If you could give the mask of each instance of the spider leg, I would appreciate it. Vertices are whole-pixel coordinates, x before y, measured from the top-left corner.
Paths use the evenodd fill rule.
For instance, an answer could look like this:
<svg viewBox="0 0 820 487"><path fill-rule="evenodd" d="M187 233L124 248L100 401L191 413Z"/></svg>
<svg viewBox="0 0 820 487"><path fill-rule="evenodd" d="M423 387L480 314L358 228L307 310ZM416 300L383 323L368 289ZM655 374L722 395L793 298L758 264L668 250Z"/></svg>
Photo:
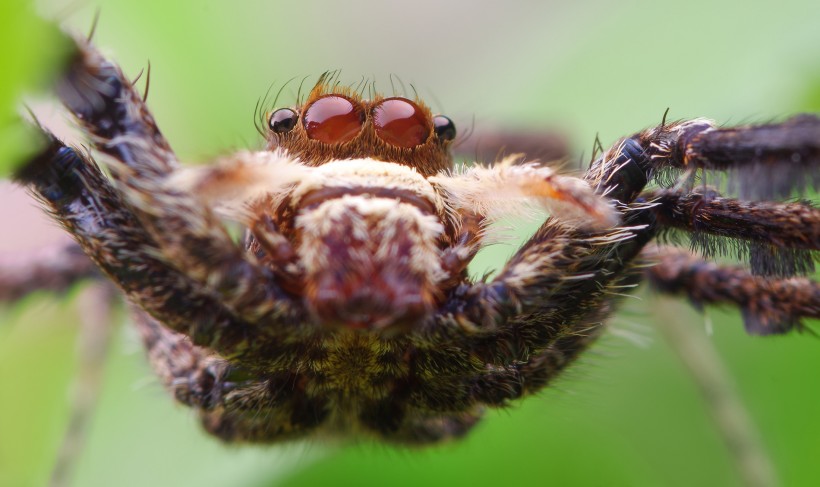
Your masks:
<svg viewBox="0 0 820 487"><path fill-rule="evenodd" d="M147 351L150 363L163 384L178 401L196 410L206 430L226 441L237 442L269 442L300 437L323 423L328 414L327 404L323 400L309 397L300 388L300 376L288 373L261 376L246 371L205 349L192 344L185 335L169 330L140 309L133 308L133 317Z"/></svg>
<svg viewBox="0 0 820 487"><path fill-rule="evenodd" d="M615 296L630 274L631 262L655 235L656 224L654 214L643 204L633 202L647 184L651 163L644 150L636 140L619 143L618 150L607 151L587 172L584 179L600 193L620 201L621 225L609 230L589 230L568 226L556 219L548 219L508 262L493 281L460 286L437 317L443 325L435 328L442 333L454 328L466 328L475 334L472 338L486 363L501 364L527 360L533 351L543 350L556 340L577 330L587 331L593 321L583 322L588 312L603 307Z"/></svg>
<svg viewBox="0 0 820 487"><path fill-rule="evenodd" d="M754 275L744 268L723 266L708 262L684 250L667 247L652 247L645 250L643 257L655 264L645 270L646 277L652 286L660 292L687 296L698 309L705 304L733 304L740 308L748 333L758 335L780 334L795 329L803 329L802 318L820 318L820 284L813 280L802 277L775 279Z"/></svg>
<svg viewBox="0 0 820 487"><path fill-rule="evenodd" d="M749 260L753 274L787 277L796 274L806 274L814 270L812 252L820 250L820 210L807 202L784 203L768 202L751 202L718 196L714 191L696 192L685 194L672 190L662 190L643 193L641 198L654 203L652 209L660 225L666 228L683 230L692 234L691 246L707 257L727 251L720 246L729 243L735 244L740 260Z"/></svg>
<svg viewBox="0 0 820 487"><path fill-rule="evenodd" d="M544 224L492 281L459 288L447 306L438 316L438 323L431 333L440 335L429 340L434 343L453 342L455 347L470 351L470 356L451 366L459 367L460 373L434 378L419 387L421 400L418 407L435 408L435 394L436 390L447 391L448 401L457 395L467 405L475 401L491 405L502 405L508 400L536 391L574 361L602 330L602 324L625 289L634 286L638 272L632 262L653 235L652 215L644 208L625 213L625 220L633 229L594 233L572 229L552 220ZM476 363L490 364L489 369L476 367Z"/></svg>
<svg viewBox="0 0 820 487"><path fill-rule="evenodd" d="M667 123L640 132L614 146L593 164L593 168L602 166L598 163L625 153L642 159L647 177L654 177L671 188L642 195L643 199L654 204L659 225L692 231L692 247L700 247L706 256L735 248L738 257L749 260L755 273L783 276L809 272L813 269L812 254L818 244L817 230L818 212L808 203L783 204L726 199L705 188L689 195L697 172L723 171L729 175L728 190L736 189L742 198L769 198L817 188L820 176L820 118L812 115L798 115L781 123L752 126L717 128L712 122L700 119ZM682 177L668 177L683 171Z"/></svg>
<svg viewBox="0 0 820 487"><path fill-rule="evenodd" d="M603 320L614 310L615 303L625 289L635 286L640 275L632 262L655 235L655 217L643 203L633 203L648 181L651 164L644 150L636 140L619 143L618 150L608 151L587 172L584 178L598 193L618 201L622 224L610 230L592 230L569 226L556 219L548 219L510 260L495 278L488 282L459 286L439 316L435 333L447 334L460 347L471 351L479 363L490 364L490 369L477 370L467 361L461 366L473 373L468 389L471 399L492 405L502 405L508 400L538 390L576 359L580 354L601 333ZM436 337L437 342L447 342L445 337Z"/></svg>
<svg viewBox="0 0 820 487"><path fill-rule="evenodd" d="M172 176L178 162L157 127L143 100L116 64L106 59L87 41L77 40L77 55L58 86L58 94L64 103L83 125L97 149L113 157L109 165L125 202L144 228L152 237L169 263L214 293L240 318L250 322L263 321L276 322L292 313L290 299L274 282L273 273L233 242L225 228L207 205L202 205L194 195L176 188Z"/></svg>
<svg viewBox="0 0 820 487"><path fill-rule="evenodd" d="M646 152L655 175L662 175L668 169L690 171L697 169L728 171L731 177L730 181L739 191L739 196L743 198L769 198L775 196L788 196L795 190L817 189L820 184L820 117L805 114L795 116L781 123L721 128L716 127L713 122L702 119L665 123L634 135L632 139L638 141Z"/></svg>
<svg viewBox="0 0 820 487"><path fill-rule="evenodd" d="M762 175L782 166L784 159L799 165L802 173L816 171L820 157L817 144L820 119L805 115L777 125L717 130L712 123L700 120L661 125L619 142L592 163L584 178L600 193L620 202L624 223L608 234L567 229L548 220L509 262L494 280L455 290L457 295L440 317L451 326L466 326L474 335L468 338L475 353L491 364L519 364L506 374L489 373L482 379L487 386L476 390L476 397L489 404L499 403L544 385L587 345L600 328L600 323L612 308L621 287L633 286L641 278L633 262L668 217L663 211L686 208L647 204L639 196L650 179L666 169L727 169L743 167ZM797 231L781 232L779 237L796 249L816 246L817 213L808 205L789 206L772 203L744 203L732 200L738 209L755 209L750 217L763 216L773 232L788 225L784 220L800 220ZM779 321L793 327L796 317L816 313L816 298L809 297L781 309L773 306L750 313L752 330L761 322ZM713 295L697 296L702 302L711 299L743 305L751 302L749 290L722 286ZM788 172L771 185L766 181L743 180L762 194L778 194L798 186ZM763 302L774 299L774 290L790 284L788 280L768 282L747 273L741 281L761 292ZM754 238L754 229L734 230L738 238ZM708 216L717 216L717 208L702 201L699 209L706 207ZM750 143L762 145L756 157L748 152ZM736 223L744 216L736 211L729 220ZM710 221L712 231L720 232L720 224ZM776 143L761 140L774 136ZM813 293L813 284L804 292ZM714 280L721 274L709 274Z"/></svg>
<svg viewBox="0 0 820 487"><path fill-rule="evenodd" d="M91 159L52 137L47 148L18 171L16 180L27 185L57 221L64 226L103 272L121 288L132 302L136 303L172 329L190 336L195 344L209 347L228 357L239 355L245 351L249 340L254 340L260 333L257 328L239 319L221 305L217 298L168 265L161 257L160 249L123 202L119 193Z"/></svg>
<svg viewBox="0 0 820 487"><path fill-rule="evenodd" d="M402 409L398 401L388 401L370 407L359 418L362 424L383 439L395 443L411 445L419 445L439 443L446 440L462 437L472 429L482 417L482 411L477 406L466 412L443 413L415 412L409 415Z"/></svg>
<svg viewBox="0 0 820 487"><path fill-rule="evenodd" d="M482 123L481 129L469 130L464 136L460 136L454 141L453 148L454 155L470 161L482 161L493 162L498 161L509 155L524 154L529 158L547 162L566 160L570 153L568 137L562 133L550 130L524 130L520 129L510 130L501 129L497 127L487 127Z"/></svg>
<svg viewBox="0 0 820 487"><path fill-rule="evenodd" d="M99 151L108 155L132 169L135 174L148 174L158 177L165 175L179 165L168 143L160 132L142 97L116 64L108 60L86 39L74 38L76 49L68 67L57 85L57 94L66 107L71 111L91 138L94 145Z"/></svg>

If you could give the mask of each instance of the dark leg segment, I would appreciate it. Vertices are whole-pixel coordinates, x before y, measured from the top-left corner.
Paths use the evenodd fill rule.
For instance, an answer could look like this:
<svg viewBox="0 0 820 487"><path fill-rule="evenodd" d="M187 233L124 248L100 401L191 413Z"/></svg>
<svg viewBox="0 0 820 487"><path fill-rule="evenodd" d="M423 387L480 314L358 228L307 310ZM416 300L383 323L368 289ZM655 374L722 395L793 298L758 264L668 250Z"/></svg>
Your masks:
<svg viewBox="0 0 820 487"><path fill-rule="evenodd" d="M808 250L820 250L820 210L808 203L748 202L730 198L724 198L712 192L683 194L672 191L657 191L643 194L644 199L658 204L653 210L660 225L677 228L692 232L703 232L735 238L758 241L779 247L784 247Z"/></svg>
<svg viewBox="0 0 820 487"><path fill-rule="evenodd" d="M209 347L228 357L242 354L250 341L260 334L255 327L239 320L221 306L215 298L202 290L158 257L160 250L124 204L108 180L91 160L51 137L48 147L17 174L17 180L28 185L43 202L55 218L72 234L83 249L112 280L119 285L131 300L173 329L189 336L195 344Z"/></svg>
<svg viewBox="0 0 820 487"><path fill-rule="evenodd" d="M793 117L781 123L725 128L716 128L712 122L701 120L665 123L655 128L644 131L634 136L647 151L656 169L672 168L685 170L701 168L709 170L730 171L741 198L767 198L775 196L788 196L795 190L817 189L820 184L820 117L806 114Z"/></svg>
<svg viewBox="0 0 820 487"><path fill-rule="evenodd" d="M555 131L543 130L539 131L531 130L504 130L483 128L458 137L455 142L453 149L455 156L469 160L484 163L491 163L499 160L506 155L519 154L525 154L528 160L537 160L545 162L564 160L570 155L568 139L565 135Z"/></svg>
<svg viewBox="0 0 820 487"><path fill-rule="evenodd" d="M192 344L186 336L169 330L141 310L133 309L134 320L144 342L152 367L164 385L178 401L195 409L199 413L205 430L225 441L266 443L301 437L324 422L329 412L326 402L321 399L308 397L301 388L300 375L289 373L272 374L260 376L239 368L213 353Z"/></svg>
<svg viewBox="0 0 820 487"><path fill-rule="evenodd" d="M795 328L799 330L803 328L801 320L805 318L820 318L820 285L815 281L805 278L775 279L756 276L741 267L725 267L707 262L685 251L674 248L663 247L649 249L644 255L648 261L656 264L645 271L649 282L661 292L686 296L698 307L707 304L731 304L740 307L747 330L750 334L764 335L785 333Z"/></svg>
<svg viewBox="0 0 820 487"><path fill-rule="evenodd" d="M691 234L692 247L697 249L706 257L728 253L724 247L733 243L738 259L751 262L752 273L785 277L797 274L807 274L814 269L812 252L820 250L820 211L809 203L748 202L730 198L723 198L712 192L682 194L669 190L646 193L641 197L656 204L652 209L660 225L666 228L683 230Z"/></svg>
<svg viewBox="0 0 820 487"><path fill-rule="evenodd" d="M157 177L169 173L177 164L176 158L164 137L160 132L142 97L116 64L106 59L86 39L75 39L77 44L75 53L57 88L58 95L68 109L73 113L90 136L96 148L139 173Z"/></svg>
<svg viewBox="0 0 820 487"><path fill-rule="evenodd" d="M490 347L476 347L476 351L492 351L494 357L484 357L491 363L521 363L504 374L490 373L483 377L477 396L491 404L542 388L590 343L601 327L595 326L609 314L620 286L629 287L641 279L630 263L661 226L673 222L684 227L699 223L717 234L733 232L733 238L750 238L776 249L781 245L797 249L816 250L820 215L809 204L746 203L722 198L710 204L701 195L681 196L675 207L669 200L653 207L639 196L650 177L665 169L724 169L744 166L746 171L779 168L782 163L801 164L800 173L815 171L820 163L820 119L805 115L777 125L716 130L710 122L699 120L662 125L617 143L592 164L585 178L601 192L626 205L623 227L633 227L626 235L580 235L548 221L490 284L471 289L483 294L477 302L489 298L497 306L483 309L472 316L493 316L498 324L513 319L489 337ZM724 301L741 305L750 332L762 333L786 330L799 324L799 316L816 316L818 311L817 285L804 279L768 281L740 269L725 269L700 275L701 281L691 287L682 285L687 279L664 281L674 290L673 282L690 291L690 297L699 302ZM771 256L758 251L755 266L763 271L786 273L798 266L796 256L772 262ZM768 182L755 181L763 193L781 193L795 186L802 189L787 173L768 188ZM650 271L682 268L665 262ZM762 148L755 154L749 153L749 146L759 142ZM676 209L689 215L672 215ZM679 196L669 191L668 198Z"/></svg>
<svg viewBox="0 0 820 487"><path fill-rule="evenodd" d="M130 82L116 65L106 59L87 42L80 40L77 46L77 54L59 86L58 93L65 104L81 122L89 133L96 148L117 160L111 164L112 173L122 184L123 200L160 248L169 263L220 297L220 301L240 317L249 322L265 321L273 325L293 311L290 300L275 283L273 273L236 245L208 206L197 201L196 197L179 191L167 180L177 164L175 156L161 134L144 102Z"/></svg>
<svg viewBox="0 0 820 487"><path fill-rule="evenodd" d="M614 309L614 304L625 288L633 286L636 279L632 261L655 234L654 215L642 204L623 207L623 224L610 232L590 233L567 227L554 220L548 220L508 263L494 280L455 291L462 294L451 300L452 307L445 310L436 329L439 334L457 328L452 339L464 350L470 350L477 363L491 365L490 369L472 370L468 399L500 406L509 400L538 390L576 359L600 332L602 322ZM602 192L629 204L643 189L652 165L637 142L628 141L609 153L610 158L597 161L587 173L588 180ZM447 383L442 379L440 384L430 384L429 388L456 391L465 384ZM474 363L464 359L465 367L475 367ZM473 333L459 339L465 330Z"/></svg>
<svg viewBox="0 0 820 487"><path fill-rule="evenodd" d="M711 191L682 194L678 188L691 190L697 170L730 171L730 188L735 185L741 194L756 197L784 196L816 186L820 179L820 118L812 115L800 115L778 124L724 128L716 128L712 122L700 119L667 123L641 132L615 145L595 161L588 172L588 180L605 193L624 203L635 195L623 188L634 188L642 176L659 178L663 183L677 188L643 194L638 200L653 204L660 229L672 227L692 232L692 246L701 248L705 255L734 252L739 258L750 261L753 271L759 274L783 276L810 272L813 268L812 252L818 248L818 211L807 203L776 204L748 202L720 197ZM605 168L622 166L612 162L625 159L637 161L605 176Z"/></svg>

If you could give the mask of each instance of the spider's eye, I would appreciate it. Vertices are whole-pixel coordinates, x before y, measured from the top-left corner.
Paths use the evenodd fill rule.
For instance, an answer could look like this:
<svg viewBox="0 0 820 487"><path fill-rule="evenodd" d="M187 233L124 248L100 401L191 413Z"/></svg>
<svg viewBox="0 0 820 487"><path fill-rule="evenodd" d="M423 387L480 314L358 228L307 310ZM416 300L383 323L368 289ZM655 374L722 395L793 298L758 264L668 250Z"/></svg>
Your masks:
<svg viewBox="0 0 820 487"><path fill-rule="evenodd" d="M452 120L445 116L441 115L436 115L433 119L434 130L440 141L450 141L454 139L456 135L456 129Z"/></svg>
<svg viewBox="0 0 820 487"><path fill-rule="evenodd" d="M320 98L313 102L304 113L303 122L309 138L330 144L347 142L355 137L360 131L365 118L363 109L357 104L347 98L337 95L329 95Z"/></svg>
<svg viewBox="0 0 820 487"><path fill-rule="evenodd" d="M427 139L430 133L429 123L422 109L414 103L404 98L387 98L374 107L372 112L375 129L379 138L392 145L405 148L411 148L423 144Z"/></svg>
<svg viewBox="0 0 820 487"><path fill-rule="evenodd" d="M269 128L275 133L279 134L288 132L293 129L298 119L298 115L294 110L286 108L281 108L272 113L269 120Z"/></svg>

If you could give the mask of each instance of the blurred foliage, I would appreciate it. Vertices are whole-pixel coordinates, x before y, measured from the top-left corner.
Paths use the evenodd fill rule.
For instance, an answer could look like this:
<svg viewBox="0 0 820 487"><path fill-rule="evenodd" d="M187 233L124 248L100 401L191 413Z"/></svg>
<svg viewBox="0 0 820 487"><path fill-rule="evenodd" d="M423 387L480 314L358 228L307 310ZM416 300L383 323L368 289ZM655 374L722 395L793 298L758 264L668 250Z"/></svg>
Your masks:
<svg viewBox="0 0 820 487"><path fill-rule="evenodd" d="M16 162L32 152L38 140L34 131L29 129L20 119L20 97L24 89L44 88L54 72L59 68L64 52L61 34L54 25L43 20L35 15L28 1L11 0L0 3L0 17L2 24L0 31L0 43L3 47L2 52L2 78L0 78L0 177L7 176Z"/></svg>
<svg viewBox="0 0 820 487"><path fill-rule="evenodd" d="M164 1L123 2L104 0L77 6L77 2L42 2L41 10L80 32L87 31L97 5L102 13L95 40L134 76L151 60L152 76L149 103L166 135L183 159L200 160L237 147L259 145L250 117L258 97L289 79L341 67L354 83L361 72L387 86L388 72L401 75L466 131L471 122L563 127L582 151L599 131L604 143L658 121L667 106L673 118L705 116L729 123L778 118L796 111L820 109L820 3L810 0L751 6L748 2L654 2L587 0L579 2L441 2L429 1L270 2ZM313 442L264 448L223 447L201 433L189 411L174 405L152 377L135 339L126 326L111 353L101 402L74 485L162 486L385 485L739 485L737 474L693 384L652 325L665 316L659 300L646 296L627 302L612 324L620 333L609 336L579 365L547 392L499 412L490 412L484 423L464 442L418 451L363 444L344 446ZM68 416L66 398L71 378L77 310L71 302L38 295L0 314L0 485L43 485ZM784 485L816 485L820 439L816 397L817 341L803 335L764 339L745 336L738 315L710 310L714 344L727 363L774 460ZM30 5L13 1L0 6L1 71L0 102L0 171L32 148L16 118L21 90L41 91L65 49L54 29L33 15ZM476 269L495 268L513 247L497 247L482 255ZM692 311L682 314L676 309L674 316L702 330L705 317ZM292 102L295 89L287 88L279 105ZM643 348L621 337L630 335L650 344Z"/></svg>

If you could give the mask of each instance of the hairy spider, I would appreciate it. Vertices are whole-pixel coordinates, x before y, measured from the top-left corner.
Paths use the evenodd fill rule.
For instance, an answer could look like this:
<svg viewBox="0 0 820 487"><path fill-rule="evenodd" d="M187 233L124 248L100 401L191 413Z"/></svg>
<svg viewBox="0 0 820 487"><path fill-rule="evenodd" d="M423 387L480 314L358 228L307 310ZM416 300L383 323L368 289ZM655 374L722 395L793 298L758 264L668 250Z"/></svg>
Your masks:
<svg viewBox="0 0 820 487"><path fill-rule="evenodd" d="M206 168L182 168L155 123L144 101L118 67L86 41L78 39L76 53L58 86L58 96L80 123L112 174L108 178L90 156L46 133L49 146L17 173L100 269L126 294L154 370L177 400L195 409L207 431L226 441L274 442L313 435L362 436L403 444L427 444L466 434L487 407L499 407L544 388L599 336L621 293L646 278L660 291L686 295L695 303L730 303L740 307L750 333L773 334L801 328L801 318L820 316L820 286L805 276L820 245L820 212L807 202L780 203L745 199L783 197L819 183L820 119L806 114L777 124L722 129L703 119L663 123L621 140L595 158L583 177L564 176L551 168L512 157L491 166L454 167L449 151L456 129L448 117L434 116L421 100L375 95L369 98L322 77L302 104L263 115L266 151L235 153ZM508 215L526 214L545 207L551 216L493 278L473 281L466 268L478 250L497 238L493 222ZM673 230L693 235L692 243L710 257L721 252L726 241L752 268L713 265L689 252L650 244ZM729 198L693 181L704 171L734 171L741 199ZM81 265L54 270L56 288L90 272ZM223 221L234 221L246 229L242 245L237 244Z"/></svg>

